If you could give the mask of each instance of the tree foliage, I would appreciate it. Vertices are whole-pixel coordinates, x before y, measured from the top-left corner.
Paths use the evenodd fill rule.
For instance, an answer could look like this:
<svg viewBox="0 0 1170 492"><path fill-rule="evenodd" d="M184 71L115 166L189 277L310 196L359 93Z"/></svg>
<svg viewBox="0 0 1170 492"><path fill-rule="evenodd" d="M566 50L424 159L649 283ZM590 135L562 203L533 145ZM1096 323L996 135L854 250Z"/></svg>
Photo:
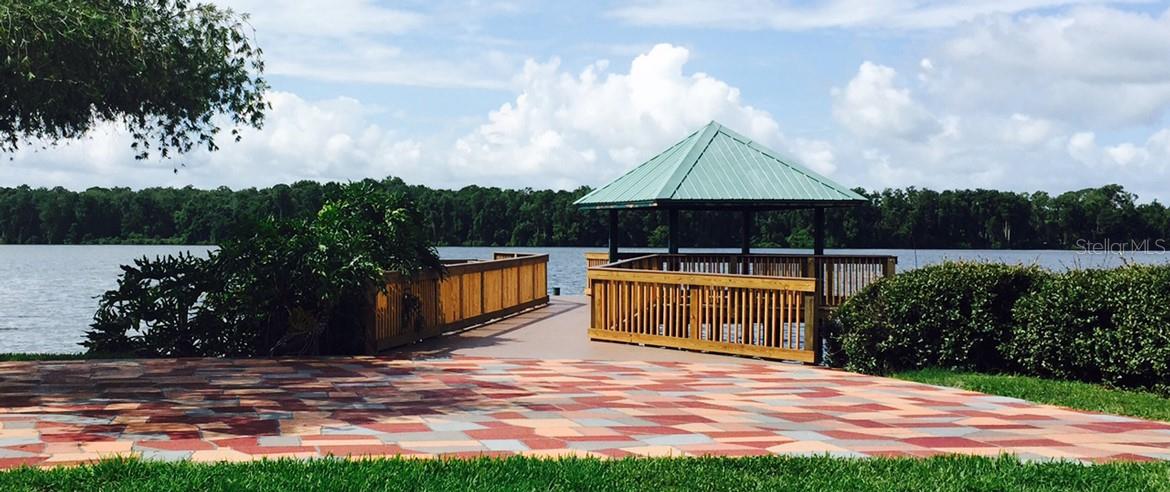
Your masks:
<svg viewBox="0 0 1170 492"><path fill-rule="evenodd" d="M1129 240L1146 241L1146 248L1170 247L1170 212L1158 202L1136 203L1136 197L1115 184L1053 195L986 190L933 191L914 188L864 192L872 201L861 207L827 210L827 242L829 247L880 248L1072 249L1109 240L1130 247ZM239 189L149 188L137 192L124 188L93 188L80 192L63 189L0 188L0 243L149 243L220 244L240 232L238 224L250 224L263 217L306 218L314 216L326 200L340 195L342 184L304 181L265 189ZM514 190L470 186L457 190L434 189L393 179L363 181L371 188L404 194L417 204L427 238L434 244L477 246L598 246L607 243L606 214L580 211L571 204L589 188L566 191L520 189ZM692 247L738 247L740 222L734 212L684 212L680 218L682 245ZM753 241L757 247L811 247L811 214L807 211L757 213ZM632 211L620 213L622 246L665 246L667 221L661 212Z"/></svg>
<svg viewBox="0 0 1170 492"><path fill-rule="evenodd" d="M182 255L137 260L134 266L124 266L117 288L104 294L85 345L93 353L129 353L145 356L239 356L280 354L360 353L365 342L358 313L369 307L372 292L383 285L384 272L397 272L409 277L423 271L442 271L436 251L426 243L419 216L410 202L401 195L376 189L366 183L342 187L335 198L328 200L312 218L264 218L205 258Z"/></svg>
<svg viewBox="0 0 1170 492"><path fill-rule="evenodd" d="M137 158L147 158L153 150L164 157L202 147L215 151L220 123L216 115L226 114L233 126L232 135L239 139L239 126L261 127L266 107L261 50L255 46L245 16L208 4L179 0L7 0L0 3L0 131L0 151L12 151L28 140L53 142L81 137L100 122L120 122L130 130Z"/></svg>

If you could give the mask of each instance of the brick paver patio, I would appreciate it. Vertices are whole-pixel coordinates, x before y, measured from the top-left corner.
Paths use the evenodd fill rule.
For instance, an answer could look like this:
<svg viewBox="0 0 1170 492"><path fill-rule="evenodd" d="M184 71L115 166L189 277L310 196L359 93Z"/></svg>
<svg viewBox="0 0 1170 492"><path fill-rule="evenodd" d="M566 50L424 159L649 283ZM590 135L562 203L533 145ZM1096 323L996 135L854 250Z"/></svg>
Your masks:
<svg viewBox="0 0 1170 492"><path fill-rule="evenodd" d="M737 455L826 453L844 456L926 456L944 453L995 454L1011 452L1027 459L1070 459L1088 461L1170 459L1170 424L1081 412L1000 397L797 365L770 363L648 362L511 359L458 356L449 359L417 360L374 358L217 360L207 359L0 363L0 467L76 463L121 453L152 459L243 460L265 457L510 454L615 456L638 455Z"/></svg>

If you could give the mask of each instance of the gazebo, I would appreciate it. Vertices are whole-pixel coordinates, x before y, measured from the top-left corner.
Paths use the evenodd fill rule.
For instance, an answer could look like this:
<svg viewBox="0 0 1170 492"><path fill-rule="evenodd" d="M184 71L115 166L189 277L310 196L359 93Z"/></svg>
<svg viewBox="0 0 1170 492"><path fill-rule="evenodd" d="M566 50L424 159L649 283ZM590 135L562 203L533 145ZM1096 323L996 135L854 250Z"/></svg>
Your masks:
<svg viewBox="0 0 1170 492"><path fill-rule="evenodd" d="M814 255L824 255L824 209L828 207L847 207L866 203L866 198L791 160L780 157L773 151L713 121L663 152L575 202L580 209L609 211L609 261L618 260L617 215L621 209L663 209L668 213L668 252L678 254L678 210L738 210L742 216L742 254L749 254L753 212L765 210L814 209Z"/></svg>
<svg viewBox="0 0 1170 492"><path fill-rule="evenodd" d="M824 255L825 208L861 205L867 198L713 121L666 150L575 202L580 209L609 211L608 255L587 257L589 265L587 292L591 295L593 313L589 335L596 339L814 362L819 360L815 324L822 313L839 305L848 296L882 276L893 275L894 257ZM679 210L738 210L742 219L741 254L678 254ZM755 211L813 209L814 245L812 255L752 254L750 241ZM665 210L668 217L668 254L618 253L618 214L620 210Z"/></svg>

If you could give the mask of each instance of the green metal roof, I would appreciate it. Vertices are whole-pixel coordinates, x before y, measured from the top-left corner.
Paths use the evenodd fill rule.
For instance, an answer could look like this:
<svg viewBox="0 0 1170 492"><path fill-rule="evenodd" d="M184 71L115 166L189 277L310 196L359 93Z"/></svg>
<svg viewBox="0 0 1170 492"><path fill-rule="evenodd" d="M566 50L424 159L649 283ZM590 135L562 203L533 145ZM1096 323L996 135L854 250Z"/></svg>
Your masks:
<svg viewBox="0 0 1170 492"><path fill-rule="evenodd" d="M577 200L575 204L584 209L675 207L737 207L848 206L865 202L866 198L788 159L779 157L776 153L713 121L619 178Z"/></svg>

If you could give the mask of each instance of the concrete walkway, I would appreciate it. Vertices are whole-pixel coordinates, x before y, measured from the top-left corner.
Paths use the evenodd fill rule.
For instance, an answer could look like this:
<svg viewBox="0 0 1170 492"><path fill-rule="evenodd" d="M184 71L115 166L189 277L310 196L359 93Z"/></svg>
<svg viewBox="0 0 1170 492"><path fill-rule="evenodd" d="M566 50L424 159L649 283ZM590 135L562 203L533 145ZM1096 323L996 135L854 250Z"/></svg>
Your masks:
<svg viewBox="0 0 1170 492"><path fill-rule="evenodd" d="M550 305L453 335L434 339L394 351L393 355L416 358L437 358L455 356L593 360L687 362L715 362L742 363L743 358L609 342L597 342L589 340L586 331L591 319L586 296L552 296Z"/></svg>
<svg viewBox="0 0 1170 492"><path fill-rule="evenodd" d="M285 359L201 359L0 363L0 466L75 464L119 454L150 459L212 461L284 457L358 456L468 456L510 454L565 456L818 454L842 456L927 456L949 453L992 455L1012 453L1027 459L1066 459L1087 461L1170 459L1170 425L1114 416L1085 413L1000 397L796 365L767 363L620 362L457 357L450 359L417 361L387 358Z"/></svg>
<svg viewBox="0 0 1170 492"><path fill-rule="evenodd" d="M987 455L1011 453L1030 460L1068 459L1087 462L1170 459L1170 424L1038 405L1015 399L806 366L589 341L584 336L588 313L580 298L557 298L549 307L383 357L279 359L174 359L43 362L0 362L0 469L23 465L75 464L116 455L165 460L221 461L279 457L368 456L469 456L519 454L545 456L713 455L826 454L838 456L928 456L952 453Z"/></svg>

